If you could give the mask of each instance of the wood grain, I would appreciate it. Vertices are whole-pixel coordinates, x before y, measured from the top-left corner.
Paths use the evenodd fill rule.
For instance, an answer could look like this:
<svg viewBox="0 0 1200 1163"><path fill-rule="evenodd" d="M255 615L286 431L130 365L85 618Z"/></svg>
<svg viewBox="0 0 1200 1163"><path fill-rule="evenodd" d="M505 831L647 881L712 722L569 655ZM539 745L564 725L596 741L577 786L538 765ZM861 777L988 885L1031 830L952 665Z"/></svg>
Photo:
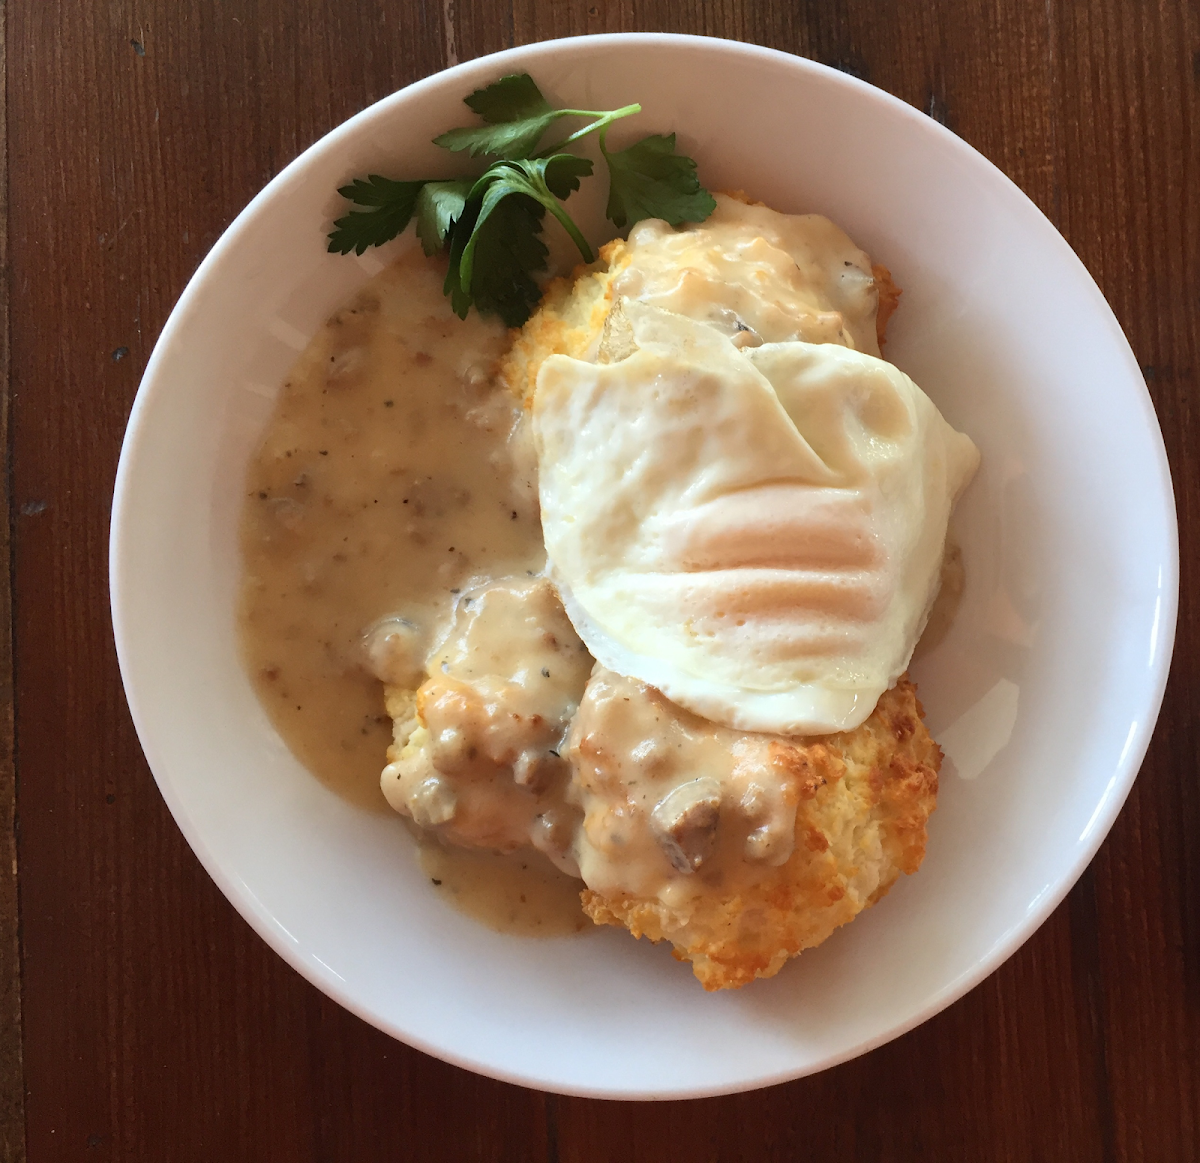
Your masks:
<svg viewBox="0 0 1200 1163"><path fill-rule="evenodd" d="M1200 718L1200 619L1192 593L1200 563L1197 351L1200 342L1200 16L1195 5L1131 0L879 0L416 0L8 0L7 9L13 577L25 1111L29 1160L152 1160L614 1160L1193 1160L1200 1154ZM108 508L120 440L139 375L168 312L203 254L246 201L302 148L367 103L450 62L543 37L618 30L672 30L738 37L812 57L859 75L942 120L1006 171L1060 227L1099 282L1131 339L1161 418L1176 485L1182 534L1183 588L1176 659L1163 716L1132 798L1092 866L1063 905L1017 955L968 997L901 1040L818 1077L726 1100L648 1105L558 1099L468 1075L391 1041L320 996L257 940L207 878L175 829L147 771L121 693L108 622L105 569ZM15 1027L0 1040L0 1082L11 1079ZM4 727L0 720L0 847L5 839ZM19 1119L21 1094L10 1091L4 1133ZM11 938L11 914L0 897L0 941ZM16 1023L11 994L0 1022Z"/></svg>
<svg viewBox="0 0 1200 1163"><path fill-rule="evenodd" d="M16 785L13 740L14 721L13 712L10 524L6 520L0 530L0 1159L19 1163L25 1159L22 1053L17 862L15 825ZM0 445L4 458L4 471L0 476L0 511L9 514L9 375L8 278L0 282ZM7 271L7 160L4 11L0 2L0 271Z"/></svg>

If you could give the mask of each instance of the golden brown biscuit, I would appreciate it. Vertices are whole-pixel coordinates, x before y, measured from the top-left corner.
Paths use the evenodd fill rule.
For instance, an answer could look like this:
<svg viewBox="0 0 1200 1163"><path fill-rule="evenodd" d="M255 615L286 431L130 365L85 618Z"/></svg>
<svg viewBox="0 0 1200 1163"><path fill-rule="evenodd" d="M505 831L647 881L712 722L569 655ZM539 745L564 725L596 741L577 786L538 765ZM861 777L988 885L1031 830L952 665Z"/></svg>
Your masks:
<svg viewBox="0 0 1200 1163"><path fill-rule="evenodd" d="M924 857L927 821L935 807L941 752L925 728L914 685L905 677L883 695L871 716L855 731L809 739L769 740L765 737L742 737L751 744L761 740L795 798L794 848L782 866L742 865L711 876L698 893L674 906L657 897L588 889L582 895L585 911L597 923L625 926L635 936L672 941L677 959L690 961L695 975L707 990L735 987L776 974L788 958L825 940L833 931L884 896L901 872L914 873ZM612 806L614 754L576 754L589 749L577 738L572 755L578 781L598 787L608 776L604 807ZM638 684L656 719L695 720L651 689ZM647 807L637 803L636 785L627 789L625 811L629 820ZM589 811L587 825L597 832L596 800ZM737 804L727 811L734 819L719 826L736 829Z"/></svg>
<svg viewBox="0 0 1200 1163"><path fill-rule="evenodd" d="M528 404L532 397L541 363L553 353L586 359L602 332L612 301L612 281L629 264L629 251L623 239L616 239L600 248L597 264L577 266L568 277L557 278L548 283L540 306L520 331L515 333L511 347L501 362L499 376L508 389Z"/></svg>
<svg viewBox="0 0 1200 1163"><path fill-rule="evenodd" d="M617 238L600 248L597 263L577 266L569 276L553 279L547 284L541 304L522 329L514 333L512 345L500 364L500 380L517 396L530 403L542 362L551 354L563 354L578 358L594 358L612 305L612 282L629 264L631 256L624 239ZM896 309L901 293L887 267L875 263L872 267L878 299L876 334L881 349L884 343L888 321ZM740 191L729 191L727 196L748 205L763 206Z"/></svg>

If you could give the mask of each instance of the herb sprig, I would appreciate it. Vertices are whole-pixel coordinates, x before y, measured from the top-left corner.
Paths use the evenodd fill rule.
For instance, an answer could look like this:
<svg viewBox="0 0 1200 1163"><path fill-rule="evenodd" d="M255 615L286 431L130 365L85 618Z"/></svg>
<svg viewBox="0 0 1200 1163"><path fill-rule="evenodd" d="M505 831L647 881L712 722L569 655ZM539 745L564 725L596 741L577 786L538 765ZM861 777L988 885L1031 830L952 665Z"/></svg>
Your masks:
<svg viewBox="0 0 1200 1163"><path fill-rule="evenodd" d="M361 254L398 236L415 217L416 232L426 255L449 250L449 271L443 288L457 314L464 318L473 304L481 313L498 315L508 326L520 326L529 316L542 295L533 274L545 269L549 251L541 235L546 212L554 216L572 238L585 262L593 262L596 255L562 204L594 170L592 160L564 150L575 142L596 132L610 180L607 216L619 228L653 216L674 225L705 220L715 207L714 199L699 183L694 159L675 153L675 135L650 135L621 151L608 151L605 137L612 123L642 111L638 103L607 111L552 108L528 74L508 75L464 99L484 123L452 130L435 137L434 143L450 151L497 158L478 177L398 181L375 175L356 179L338 192L358 209L336 220L328 241L330 252ZM542 138L557 121L566 117L589 120L549 148L538 150Z"/></svg>

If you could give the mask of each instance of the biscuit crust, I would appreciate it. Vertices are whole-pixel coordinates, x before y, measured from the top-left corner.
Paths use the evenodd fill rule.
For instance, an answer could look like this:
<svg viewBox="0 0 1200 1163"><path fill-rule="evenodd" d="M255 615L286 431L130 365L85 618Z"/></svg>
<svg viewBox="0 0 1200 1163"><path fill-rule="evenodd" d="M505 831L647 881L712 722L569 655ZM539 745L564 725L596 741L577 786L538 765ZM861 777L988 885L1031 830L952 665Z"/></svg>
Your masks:
<svg viewBox="0 0 1200 1163"><path fill-rule="evenodd" d="M635 936L672 942L676 959L687 961L706 990L735 988L777 973L788 959L820 942L886 894L901 873L914 873L924 858L928 820L935 807L942 752L926 730L915 687L905 675L881 698L873 714L854 731L817 738L772 742L772 754L798 777L799 794L795 822L795 849L785 865L764 869L760 879L726 894L707 893L681 907L633 895L605 895L587 888L582 894L583 908L595 923L625 927Z"/></svg>

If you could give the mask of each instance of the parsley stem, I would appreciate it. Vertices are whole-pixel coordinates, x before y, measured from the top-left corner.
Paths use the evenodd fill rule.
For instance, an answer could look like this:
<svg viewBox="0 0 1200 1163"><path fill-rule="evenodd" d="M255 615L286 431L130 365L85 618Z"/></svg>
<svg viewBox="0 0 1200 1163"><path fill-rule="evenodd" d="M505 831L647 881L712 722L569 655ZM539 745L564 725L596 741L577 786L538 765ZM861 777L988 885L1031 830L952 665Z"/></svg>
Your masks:
<svg viewBox="0 0 1200 1163"><path fill-rule="evenodd" d="M640 104L635 103L618 109L603 113L595 111L567 110L560 111L566 115L597 117L592 123L577 130L555 145L542 150L531 156L536 159L548 157L563 150L568 145L597 130L604 132L610 124L622 118L640 113L642 108Z"/></svg>
<svg viewBox="0 0 1200 1163"><path fill-rule="evenodd" d="M590 246L574 222L555 197L551 196L550 200L543 203L560 222L577 246L585 263L591 263L595 261L595 255Z"/></svg>

